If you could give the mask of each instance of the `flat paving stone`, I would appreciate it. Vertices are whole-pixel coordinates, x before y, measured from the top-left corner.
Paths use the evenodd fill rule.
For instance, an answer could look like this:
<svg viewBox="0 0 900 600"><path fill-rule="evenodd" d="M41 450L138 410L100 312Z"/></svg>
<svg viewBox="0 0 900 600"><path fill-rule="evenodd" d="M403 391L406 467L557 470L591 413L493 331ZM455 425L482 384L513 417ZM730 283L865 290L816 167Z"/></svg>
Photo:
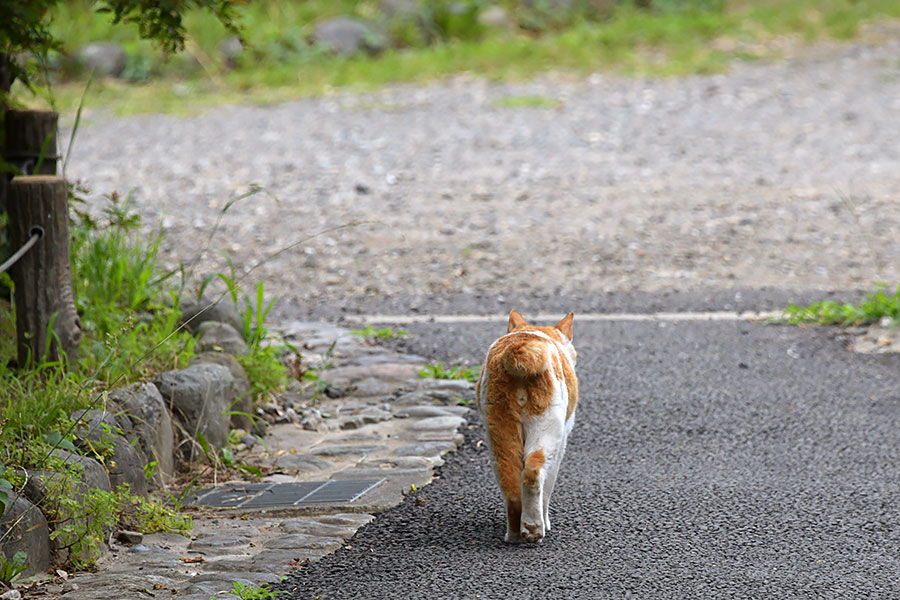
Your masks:
<svg viewBox="0 0 900 600"><path fill-rule="evenodd" d="M274 464L277 468L295 470L303 472L314 472L326 470L334 467L333 463L314 455L302 453L287 453L276 458Z"/></svg>
<svg viewBox="0 0 900 600"><path fill-rule="evenodd" d="M264 547L268 549L330 549L339 546L342 542L342 538L338 537L325 537L300 533L292 533L279 536L268 540L264 543Z"/></svg>
<svg viewBox="0 0 900 600"><path fill-rule="evenodd" d="M250 564L255 568L269 568L273 570L284 570L304 560L308 560L314 562L327 555L329 551L324 549L310 549L297 548L293 549L267 549L260 552L250 560Z"/></svg>
<svg viewBox="0 0 900 600"><path fill-rule="evenodd" d="M407 428L415 431L432 430L455 430L461 425L465 423L465 420L457 416L439 416L435 417L431 417L410 423Z"/></svg>
<svg viewBox="0 0 900 600"><path fill-rule="evenodd" d="M429 478L433 475L430 466L427 468L401 468L386 470L377 468L357 469L348 469L336 472L333 476L333 480L351 480L380 477L391 478L399 477L420 476Z"/></svg>
<svg viewBox="0 0 900 600"><path fill-rule="evenodd" d="M448 416L461 416L469 411L466 407L462 406L426 405L418 405L398 410L395 416L399 417L420 418Z"/></svg>
<svg viewBox="0 0 900 600"><path fill-rule="evenodd" d="M384 353L378 353L380 354L363 355L347 361L346 366L365 366L378 365L387 363L400 364L415 364L418 370L429 361L424 357L412 354Z"/></svg>
<svg viewBox="0 0 900 600"><path fill-rule="evenodd" d="M250 537L238 535L219 534L193 540L189 545L187 549L194 550L212 550L227 549L247 545L252 541Z"/></svg>
<svg viewBox="0 0 900 600"><path fill-rule="evenodd" d="M440 389L422 389L402 394L394 399L391 403L394 405L406 406L404 405L425 405L429 404L440 405L455 405L461 399L470 398L472 395L468 389L462 389L451 391Z"/></svg>
<svg viewBox="0 0 900 600"><path fill-rule="evenodd" d="M365 513L337 513L339 514L317 516L316 520L325 524L359 527L372 521L376 518L373 515Z"/></svg>
<svg viewBox="0 0 900 600"><path fill-rule="evenodd" d="M453 442L443 441L430 441L404 445L394 449L394 454L398 456L417 456L421 457L428 456L436 456L453 450L457 447Z"/></svg>
<svg viewBox="0 0 900 600"><path fill-rule="evenodd" d="M355 532L355 526L326 524L312 519L291 519L282 522L279 526L280 530L287 534L303 534L324 537L334 537L347 538L352 536Z"/></svg>
<svg viewBox="0 0 900 600"><path fill-rule="evenodd" d="M365 455L383 451L389 448L383 445L369 444L371 445L342 445L326 446L313 448L311 452L318 456L342 457L350 455Z"/></svg>
<svg viewBox="0 0 900 600"><path fill-rule="evenodd" d="M424 453L415 455L401 456L394 456L362 461L356 464L358 469L376 469L387 470L399 468L403 469L428 468L434 466L436 461ZM446 442L437 442L441 444L446 444Z"/></svg>
<svg viewBox="0 0 900 600"><path fill-rule="evenodd" d="M464 438L463 434L455 431L444 431L437 430L415 434L414 439L419 442L452 442L457 445L461 444Z"/></svg>

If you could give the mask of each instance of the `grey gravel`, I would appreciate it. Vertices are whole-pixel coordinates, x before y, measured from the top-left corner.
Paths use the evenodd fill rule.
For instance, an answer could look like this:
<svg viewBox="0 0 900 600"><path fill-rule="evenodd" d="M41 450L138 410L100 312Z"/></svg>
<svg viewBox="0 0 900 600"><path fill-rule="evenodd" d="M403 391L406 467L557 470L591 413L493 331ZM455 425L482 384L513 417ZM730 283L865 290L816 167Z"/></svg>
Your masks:
<svg viewBox="0 0 900 600"><path fill-rule="evenodd" d="M96 109L82 123L67 174L90 182L95 195L134 189L133 200L149 231L164 225L163 254L169 262L192 262L225 206L256 183L268 190L230 206L194 275L227 270L222 251L231 256L240 274L289 244L298 245L259 267L253 275L278 302L280 314L330 316L380 305L406 311L439 306L446 298L477 297L473 309L503 307L510 295L593 298L606 292L768 287L792 290L850 290L900 278L900 178L900 118L900 37L889 27L876 43L834 44L810 49L787 61L737 64L725 74L658 80L595 74L585 78L550 76L530 83L490 83L464 76L423 86L399 86L368 94L340 93L273 106L228 106L191 117L161 116L112 117ZM499 97L537 95L560 99L559 109L503 108L493 104ZM318 234L326 229L368 219L376 222Z"/></svg>

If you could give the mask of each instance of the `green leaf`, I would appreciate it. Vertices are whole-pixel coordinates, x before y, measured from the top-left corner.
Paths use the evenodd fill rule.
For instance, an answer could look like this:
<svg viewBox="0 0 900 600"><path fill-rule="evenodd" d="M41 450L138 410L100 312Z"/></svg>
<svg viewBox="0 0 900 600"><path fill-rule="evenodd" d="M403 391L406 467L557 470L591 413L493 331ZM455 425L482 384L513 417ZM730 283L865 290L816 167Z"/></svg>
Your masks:
<svg viewBox="0 0 900 600"><path fill-rule="evenodd" d="M233 454L229 448L223 447L221 451L222 455L223 463L228 466L234 466L235 460Z"/></svg>
<svg viewBox="0 0 900 600"><path fill-rule="evenodd" d="M53 447L67 450L76 453L79 452L72 442L68 440L60 433L56 431L46 433L43 437L44 441Z"/></svg>
<svg viewBox="0 0 900 600"><path fill-rule="evenodd" d="M262 477L263 473L260 468L254 465L242 464L238 464L237 468L242 471L253 475L257 477Z"/></svg>

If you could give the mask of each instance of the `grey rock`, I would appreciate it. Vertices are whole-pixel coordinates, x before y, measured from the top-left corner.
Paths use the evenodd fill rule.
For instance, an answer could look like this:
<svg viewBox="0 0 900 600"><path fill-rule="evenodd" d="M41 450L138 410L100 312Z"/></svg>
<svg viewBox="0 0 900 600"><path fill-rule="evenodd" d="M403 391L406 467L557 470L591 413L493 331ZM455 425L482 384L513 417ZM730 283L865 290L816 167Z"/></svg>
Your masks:
<svg viewBox="0 0 900 600"><path fill-rule="evenodd" d="M388 478L407 478L412 477L422 481L427 481L431 479L433 473L431 467L429 466L424 468L400 468L387 470L378 468L372 468L368 469L358 468L347 469L337 472L332 475L332 479L339 480L371 479Z"/></svg>
<svg viewBox="0 0 900 600"><path fill-rule="evenodd" d="M493 5L487 8L479 14L478 20L480 24L488 27L499 28L509 27L512 23L508 12L503 6Z"/></svg>
<svg viewBox="0 0 900 600"><path fill-rule="evenodd" d="M110 403L124 416L128 417L133 431L138 438L140 447L146 459L157 462L154 478L158 484L165 484L175 474L174 461L174 436L170 414L161 395L153 383L136 383L113 391L109 395Z"/></svg>
<svg viewBox="0 0 900 600"><path fill-rule="evenodd" d="M346 361L345 366L369 366L385 364L410 364L415 365L417 369L421 369L428 361L426 358L412 354L386 353L378 353L380 354L361 355Z"/></svg>
<svg viewBox="0 0 900 600"><path fill-rule="evenodd" d="M405 18L418 17L421 12L421 5L415 0L381 0L379 7L380 11L386 18Z"/></svg>
<svg viewBox="0 0 900 600"><path fill-rule="evenodd" d="M220 365L205 363L198 363L181 370L165 372L159 375L155 383L163 398L172 409L174 415L180 419L187 435L194 439L201 432L210 445L218 449L227 443L229 420L226 412L234 399L229 396L232 389L233 378L228 368ZM188 454L192 461L200 450L190 443Z"/></svg>
<svg viewBox="0 0 900 600"><path fill-rule="evenodd" d="M252 431L255 423L252 417L255 413L254 401L250 393L250 383L245 370L237 360L230 354L219 352L203 352L194 357L193 363L210 363L225 366L229 369L234 380L229 393L234 400L229 410L230 414L230 424L232 428Z"/></svg>
<svg viewBox="0 0 900 600"><path fill-rule="evenodd" d="M326 555L327 551L323 549L299 548L293 549L270 549L264 550L253 557L250 561L250 565L256 568L267 568L271 570L284 572L294 566L299 562L305 560L315 561Z"/></svg>
<svg viewBox="0 0 900 600"><path fill-rule="evenodd" d="M215 303L203 297L200 301L182 299L180 306L182 313L181 321L191 333L196 333L201 324L208 321L229 323L236 331L243 331L243 321L235 305L230 299L225 298Z"/></svg>
<svg viewBox="0 0 900 600"><path fill-rule="evenodd" d="M392 404L400 406L437 404L454 405L462 398L470 398L472 395L467 386L456 386L457 389L445 390L447 389L422 389L402 394L393 400ZM421 380L420 386L425 385L421 382L448 381L453 380Z"/></svg>
<svg viewBox="0 0 900 600"><path fill-rule="evenodd" d="M374 365L344 366L330 369L325 372L324 377L330 383L341 386L352 386L363 380L372 379L381 380L392 385L391 392L397 386L403 385L411 380L415 380L418 376L419 367L413 364L397 363L379 363ZM357 394L361 395L379 395L377 394Z"/></svg>
<svg viewBox="0 0 900 600"><path fill-rule="evenodd" d="M136 544L140 544L143 540L143 534L139 532L124 530L122 530L117 533L117 539L123 543L132 545Z"/></svg>
<svg viewBox="0 0 900 600"><path fill-rule="evenodd" d="M123 431L112 414L97 410L81 410L72 414L70 419L81 424L75 427L75 431L78 437L77 444L82 451L109 451L112 455L103 463L107 470L111 487L116 490L120 485L126 484L132 493L142 496L147 495L147 482L144 469L147 460L137 445L137 439L134 445L118 432ZM123 421L128 419L120 417Z"/></svg>
<svg viewBox="0 0 900 600"><path fill-rule="evenodd" d="M110 492L111 488L109 477L105 468L96 460L92 458L74 453L61 449L55 449L49 455L68 467L73 467L81 473L80 480L84 485L86 489L96 489ZM53 467L53 461L49 464Z"/></svg>
<svg viewBox="0 0 900 600"><path fill-rule="evenodd" d="M312 519L291 519L282 522L279 527L284 533L291 534L302 534L321 537L344 538L352 537L357 527L344 525L335 525L323 523Z"/></svg>
<svg viewBox="0 0 900 600"><path fill-rule="evenodd" d="M439 416L422 419L411 423L407 427L413 431L435 430L455 430L466 421L463 418L456 416Z"/></svg>
<svg viewBox="0 0 900 600"><path fill-rule="evenodd" d="M327 524L354 527L359 527L374 520L375 516L365 513L340 513L336 514L316 517L317 521Z"/></svg>
<svg viewBox="0 0 900 600"><path fill-rule="evenodd" d="M302 410L300 414L299 423L305 430L316 431L323 425L323 419L321 411L317 408L313 407L309 407Z"/></svg>
<svg viewBox="0 0 900 600"><path fill-rule="evenodd" d="M357 381L349 387L349 391L360 396L381 396L389 394L397 390L398 384L375 377L369 377Z"/></svg>
<svg viewBox="0 0 900 600"><path fill-rule="evenodd" d="M126 63L126 54L122 47L114 42L94 42L83 47L76 54L76 61L81 68L88 72L92 71L100 76L119 77L125 69Z"/></svg>
<svg viewBox="0 0 900 600"><path fill-rule="evenodd" d="M463 396L470 396L475 387L474 383L464 379L421 379L418 386L420 390L426 390L432 392L444 392L446 396L454 393L456 397ZM436 393L435 398L439 398L443 396L437 394Z"/></svg>
<svg viewBox="0 0 900 600"><path fill-rule="evenodd" d="M21 594L22 593L15 589L7 591L0 595L0 600L19 600L22 598Z"/></svg>
<svg viewBox="0 0 900 600"><path fill-rule="evenodd" d="M463 434L453 431L432 430L417 434L414 437L415 440L421 442L452 442L457 445L461 444L464 438Z"/></svg>
<svg viewBox="0 0 900 600"><path fill-rule="evenodd" d="M327 537L297 533L292 533L270 539L264 543L264 547L268 549L293 549L295 548L331 550L339 546L342 542L341 537Z"/></svg>
<svg viewBox="0 0 900 600"><path fill-rule="evenodd" d="M276 458L275 465L279 468L284 469L297 470L301 472L308 472L325 470L330 468L334 465L328 461L313 455L300 453L292 454L288 453Z"/></svg>
<svg viewBox="0 0 900 600"><path fill-rule="evenodd" d="M191 583L197 583L222 580L231 581L239 581L257 586L273 583L280 581L280 577L276 575L269 573L241 570L243 571L230 571L197 575L191 579Z"/></svg>
<svg viewBox="0 0 900 600"><path fill-rule="evenodd" d="M386 450L389 447L382 445L376 445L337 445L313 448L312 453L318 456L322 456L341 457L349 455L365 455Z"/></svg>
<svg viewBox="0 0 900 600"><path fill-rule="evenodd" d="M351 17L342 16L322 21L316 25L313 35L314 42L339 54L346 56L350 56L362 51L374 54L384 49L385 45L384 36L367 23Z"/></svg>
<svg viewBox="0 0 900 600"><path fill-rule="evenodd" d="M33 503L13 492L9 492L9 501L0 519L0 529L5 535L2 546L2 554L10 561L17 552L23 552L27 555L26 568L22 576L27 577L46 572L49 568L51 559L49 530L47 521L42 512Z"/></svg>
<svg viewBox="0 0 900 600"><path fill-rule="evenodd" d="M240 535L226 534L217 534L195 539L189 544L188 549L193 550L218 550L226 548L230 549L235 547L248 545L251 541L249 537Z"/></svg>
<svg viewBox="0 0 900 600"><path fill-rule="evenodd" d="M418 455L384 457L362 461L357 464L357 468L366 469L379 469L383 470L396 469L418 469L429 468L440 462L433 459L424 454ZM437 456L437 454L431 454L431 456Z"/></svg>
<svg viewBox="0 0 900 600"><path fill-rule="evenodd" d="M461 416L469 411L463 406L422 405L424 406L413 406L397 412L396 416L406 418L404 417L420 418L444 416Z"/></svg>
<svg viewBox="0 0 900 600"><path fill-rule="evenodd" d="M225 61L226 65L230 68L234 68L238 66L239 60L244 50L244 46L239 36L229 36L218 43L217 48L219 53Z"/></svg>
<svg viewBox="0 0 900 600"><path fill-rule="evenodd" d="M455 450L456 445L451 442L446 442L441 441L437 442L423 442L401 446L395 449L394 452L397 456L426 456L424 457L438 456L443 453Z"/></svg>
<svg viewBox="0 0 900 600"><path fill-rule="evenodd" d="M199 325L197 330L198 348L202 351L220 351L237 356L243 356L249 354L249 348L241 333L230 324L222 322L207 321Z"/></svg>

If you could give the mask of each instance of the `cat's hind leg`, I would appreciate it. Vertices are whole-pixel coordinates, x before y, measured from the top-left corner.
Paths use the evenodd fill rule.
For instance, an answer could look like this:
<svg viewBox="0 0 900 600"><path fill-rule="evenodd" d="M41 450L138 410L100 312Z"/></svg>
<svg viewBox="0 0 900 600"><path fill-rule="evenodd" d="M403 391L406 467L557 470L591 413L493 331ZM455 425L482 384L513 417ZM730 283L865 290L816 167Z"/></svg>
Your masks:
<svg viewBox="0 0 900 600"><path fill-rule="evenodd" d="M521 422L517 415L498 407L491 407L485 413L489 443L494 459L495 472L506 505L507 529L504 540L509 543L518 543L522 541L520 537L522 505L522 486L523 448Z"/></svg>

